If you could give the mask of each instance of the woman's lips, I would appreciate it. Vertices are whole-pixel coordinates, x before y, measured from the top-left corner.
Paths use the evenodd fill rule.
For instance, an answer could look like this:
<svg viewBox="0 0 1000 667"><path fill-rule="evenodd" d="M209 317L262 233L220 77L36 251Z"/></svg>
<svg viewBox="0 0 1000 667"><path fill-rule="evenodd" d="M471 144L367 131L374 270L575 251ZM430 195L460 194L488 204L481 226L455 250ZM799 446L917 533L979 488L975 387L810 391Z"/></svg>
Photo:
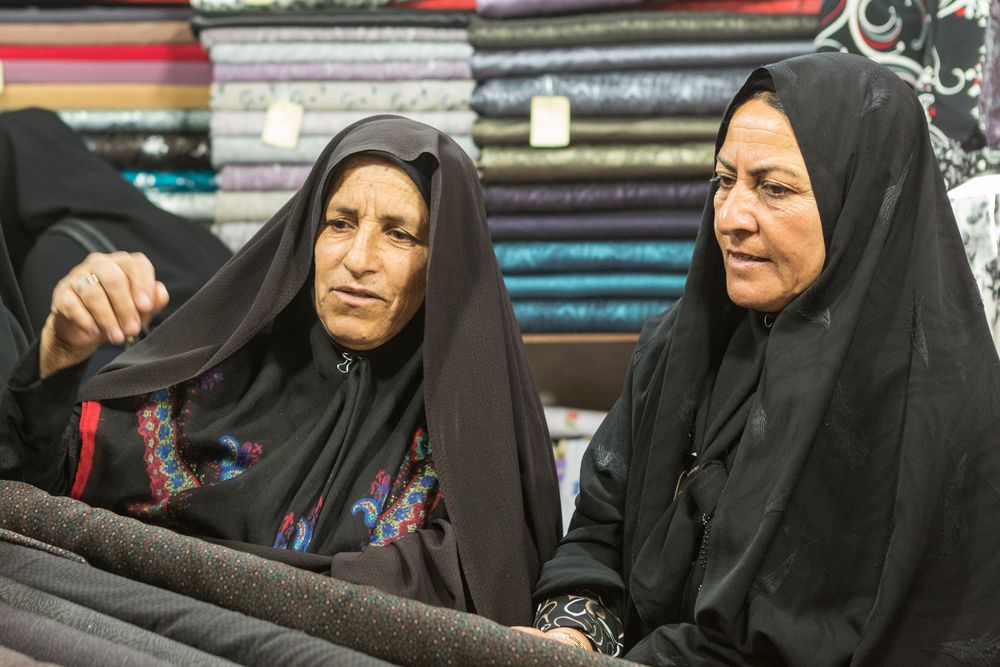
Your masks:
<svg viewBox="0 0 1000 667"><path fill-rule="evenodd" d="M377 294L366 289L346 286L341 286L332 290L341 301L349 305L362 306L369 305L375 302L384 300Z"/></svg>
<svg viewBox="0 0 1000 667"><path fill-rule="evenodd" d="M727 263L730 267L738 269L752 268L771 261L766 258L730 250L726 253Z"/></svg>

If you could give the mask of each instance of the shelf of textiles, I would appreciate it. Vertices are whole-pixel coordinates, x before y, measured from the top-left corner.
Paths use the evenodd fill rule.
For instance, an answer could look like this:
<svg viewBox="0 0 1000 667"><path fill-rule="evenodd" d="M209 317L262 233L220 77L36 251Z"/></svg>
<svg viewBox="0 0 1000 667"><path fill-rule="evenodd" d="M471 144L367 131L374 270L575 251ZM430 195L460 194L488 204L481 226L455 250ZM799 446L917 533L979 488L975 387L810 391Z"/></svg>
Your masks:
<svg viewBox="0 0 1000 667"><path fill-rule="evenodd" d="M427 123L449 134L475 158L476 148L470 137L475 115L469 107L473 85L467 27L474 0L423 0L403 3L367 2L361 5L341 0L276 0L263 12L259 4L232 0L195 0L193 26L213 65L211 101L212 165L219 171L213 231L234 250L247 241L300 187L318 155L332 137L357 120L382 113L396 113ZM297 127L279 142L264 136L270 124Z"/></svg>
<svg viewBox="0 0 1000 667"><path fill-rule="evenodd" d="M108 2L75 2L73 7L26 6L30 3L7 2L0 10L0 56L3 84L0 88L0 111L37 106L57 111L65 122L80 134L86 146L123 172L124 176L150 195L158 206L192 219L211 217L214 180L210 162L208 131L208 104L211 67L206 54L195 38L190 27L191 11L186 2L160 3L178 6L139 6L134 2Z"/></svg>
<svg viewBox="0 0 1000 667"><path fill-rule="evenodd" d="M645 319L670 307L682 293L714 163L714 143L722 110L755 66L812 51L819 3L782 2L787 14L761 13L763 3L732 0L704 3L711 11L676 11L703 5L688 3L643 3L643 11L588 11L556 16L533 15L552 10L552 4L516 0L479 3L479 13L505 18L474 18L469 27L473 73L477 82L471 106L479 116L474 129L491 235L521 329L526 333L637 333ZM564 140L543 143L531 138L539 126L537 101L569 105L562 117ZM635 5L619 1L570 0L562 8ZM601 356L618 357L605 343L589 354L574 345L568 347L585 359ZM619 363L613 373L619 391L624 366ZM594 403L606 408L607 395L592 396ZM571 384L569 368L557 372Z"/></svg>

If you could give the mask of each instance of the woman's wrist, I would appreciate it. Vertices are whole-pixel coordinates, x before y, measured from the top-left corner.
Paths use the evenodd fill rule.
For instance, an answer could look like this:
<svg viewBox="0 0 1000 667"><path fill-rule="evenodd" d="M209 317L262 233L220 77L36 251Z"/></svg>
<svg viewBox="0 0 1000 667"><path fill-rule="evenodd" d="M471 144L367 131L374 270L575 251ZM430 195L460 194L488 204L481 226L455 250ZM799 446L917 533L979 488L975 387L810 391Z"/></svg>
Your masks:
<svg viewBox="0 0 1000 667"><path fill-rule="evenodd" d="M577 629L565 627L557 627L545 632L547 636L558 635L557 640L582 650L593 652L595 649L593 644L587 635Z"/></svg>

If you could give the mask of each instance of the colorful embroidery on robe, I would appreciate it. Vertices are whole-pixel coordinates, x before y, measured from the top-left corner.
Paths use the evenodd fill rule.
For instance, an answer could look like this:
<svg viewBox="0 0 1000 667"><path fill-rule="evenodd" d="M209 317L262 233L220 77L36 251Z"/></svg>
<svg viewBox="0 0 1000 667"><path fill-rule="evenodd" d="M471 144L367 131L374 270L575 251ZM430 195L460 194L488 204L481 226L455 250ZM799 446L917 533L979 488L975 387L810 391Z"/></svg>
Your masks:
<svg viewBox="0 0 1000 667"><path fill-rule="evenodd" d="M321 496L309 512L297 519L294 512L288 513L284 518L274 543L274 548L289 549L296 551L307 551L314 533L316 522L323 505L323 499Z"/></svg>
<svg viewBox="0 0 1000 667"><path fill-rule="evenodd" d="M178 390L173 387L155 391L137 408L138 432L145 444L144 460L150 480L150 498L132 502L127 509L129 514L146 519L164 518L170 498L182 492L234 478L259 460L262 454L261 445L251 442L239 443L233 436L223 435L218 441L227 453L218 460L208 462L202 466L189 466L180 453L185 444L183 435L186 419L190 412L190 402L200 391L211 390L221 381L221 370L211 369L198 378L181 386L182 391L187 390L187 399L178 411Z"/></svg>
<svg viewBox="0 0 1000 667"><path fill-rule="evenodd" d="M361 514L370 534L368 544L375 546L384 546L405 535L412 533L426 525L430 516L441 500L438 478L431 456L431 447L426 429L422 427L414 434L411 446L391 486L388 474L380 470L372 484L370 495L355 502L352 507L352 514Z"/></svg>

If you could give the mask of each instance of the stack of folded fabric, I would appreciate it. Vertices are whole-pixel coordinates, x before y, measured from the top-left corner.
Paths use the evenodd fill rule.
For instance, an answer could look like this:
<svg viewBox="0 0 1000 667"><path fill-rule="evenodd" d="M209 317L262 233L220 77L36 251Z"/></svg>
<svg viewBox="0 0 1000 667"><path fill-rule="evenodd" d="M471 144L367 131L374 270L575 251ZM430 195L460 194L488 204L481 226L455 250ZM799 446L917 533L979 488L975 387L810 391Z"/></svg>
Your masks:
<svg viewBox="0 0 1000 667"><path fill-rule="evenodd" d="M480 116L475 129L492 235L521 327L524 332L636 332L650 315L668 308L681 294L714 162L714 142L721 112L753 67L811 51L819 2L781 1L783 14L755 12L763 6L757 1L717 0L695 5L717 11L691 11L690 3L638 3L627 0L570 0L557 6L560 11L615 6L642 11L606 11L528 18L522 16L553 11L553 5L530 0L480 0L479 14L514 18L476 18L470 27L476 88L472 106ZM569 101L569 144L561 147L530 146L532 100L564 96Z"/></svg>
<svg viewBox="0 0 1000 667"><path fill-rule="evenodd" d="M37 106L58 111L69 125L80 132L88 146L141 185L145 185L158 204L176 213L194 218L211 210L210 201L196 199L212 180L207 129L208 84L211 78L210 63L190 30L190 9L185 7L102 6L44 9L30 7L0 9L0 59L3 63L3 85L0 91L0 110Z"/></svg>
<svg viewBox="0 0 1000 667"><path fill-rule="evenodd" d="M475 157L476 148L470 136L476 115L469 108L473 86L467 28L470 12L430 7L357 11L298 11L305 4L316 10L336 2L279 0L269 12L244 11L243 3L219 0L194 0L196 9L214 11L196 14L194 25L213 62L211 138L213 165L219 169L215 219L215 232L235 250L284 204L304 180L315 159L333 136L357 120L382 113L394 113L420 120L447 133ZM273 142L266 129L277 122L285 136ZM423 5L472 6L472 2L457 3L419 3Z"/></svg>

